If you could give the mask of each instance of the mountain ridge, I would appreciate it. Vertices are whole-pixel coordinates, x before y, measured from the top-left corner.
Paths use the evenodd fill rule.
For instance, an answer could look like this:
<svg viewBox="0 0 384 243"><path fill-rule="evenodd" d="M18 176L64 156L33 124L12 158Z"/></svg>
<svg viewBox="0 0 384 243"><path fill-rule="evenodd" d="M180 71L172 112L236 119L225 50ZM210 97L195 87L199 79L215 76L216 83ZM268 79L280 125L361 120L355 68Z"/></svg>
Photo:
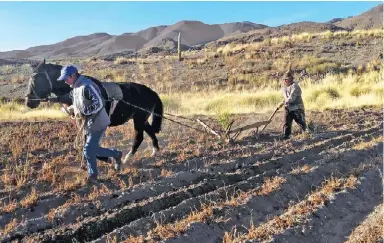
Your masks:
<svg viewBox="0 0 384 243"><path fill-rule="evenodd" d="M271 34L277 36L294 34L304 32L333 31L377 28L382 27L383 13L383 4L381 4L359 15L346 18L336 18L324 23L320 23L309 21L281 25L276 27L272 27L247 21L239 22L232 22L220 24L206 24L200 21L194 20L183 20L171 25L165 25L153 26L143 30L133 33L124 33L120 35L111 35L107 33L94 33L89 35L75 36L53 44L36 46L28 48L24 50L15 50L4 52L0 52L0 58L5 59L9 58L32 59L36 60L46 58L55 59L59 59L71 57L79 57L102 56L120 53L130 51L136 51L160 46L164 44L164 40L171 40L176 41L180 32L183 47L189 47L206 44L210 42L225 40L229 41L232 37L244 34L250 36L254 35L254 39L261 35Z"/></svg>

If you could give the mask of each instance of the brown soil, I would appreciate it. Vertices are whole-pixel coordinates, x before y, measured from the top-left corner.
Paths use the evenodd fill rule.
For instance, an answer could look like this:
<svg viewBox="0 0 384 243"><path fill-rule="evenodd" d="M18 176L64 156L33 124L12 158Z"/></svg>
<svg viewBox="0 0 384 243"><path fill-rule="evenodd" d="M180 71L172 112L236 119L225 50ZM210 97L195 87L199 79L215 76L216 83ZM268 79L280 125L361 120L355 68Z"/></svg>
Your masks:
<svg viewBox="0 0 384 243"><path fill-rule="evenodd" d="M166 121L160 137L161 154L154 158L150 157L150 141L147 136L134 160L138 170L127 164L121 173L115 175L110 164L99 162L101 177L98 185L83 185L87 173L79 168L79 154L72 146L75 134L74 126L71 121L21 122L4 122L0 124L2 137L0 141L0 175L2 182L0 186L0 228L5 229L0 236L2 242L17 240L24 242L59 242L80 241L110 242L117 237L121 240L141 236L149 242L165 240L171 242L220 242L236 228L237 235L247 234L252 227L257 228L279 219L298 203L305 203L308 196L324 186L323 182L335 178L355 178L357 184L342 190L331 190L320 206L312 207L308 212L296 215L299 219L290 224L271 225L279 230L262 235L275 242L339 242L347 240L349 236L382 201L382 167L383 140L382 114L379 108L370 107L357 110L330 110L322 112L308 112L307 119L313 122L314 134L299 134L296 126L291 140L279 140L281 113L278 114L263 136L256 138L251 132L244 134L241 139L230 144L218 141L213 137ZM110 128L103 142L104 146L121 148L126 154L132 138L132 124ZM155 229L159 224L165 227L183 220L192 212L199 209L211 204L212 211L203 217L190 217L186 228L167 237L156 233ZM248 114L243 120L256 121L265 119L269 114ZM281 182L274 186L268 184L274 176L281 178ZM204 118L209 124L215 124L215 120ZM231 200L241 194L246 196Z"/></svg>

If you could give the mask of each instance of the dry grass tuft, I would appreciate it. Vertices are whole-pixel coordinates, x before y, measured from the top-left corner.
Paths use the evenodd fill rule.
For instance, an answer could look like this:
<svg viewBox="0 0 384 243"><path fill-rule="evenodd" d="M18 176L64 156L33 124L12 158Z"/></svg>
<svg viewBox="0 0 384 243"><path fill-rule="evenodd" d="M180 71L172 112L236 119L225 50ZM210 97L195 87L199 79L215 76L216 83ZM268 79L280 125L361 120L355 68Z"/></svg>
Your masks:
<svg viewBox="0 0 384 243"><path fill-rule="evenodd" d="M332 177L332 178L324 182L321 188L307 197L307 198L297 204L290 206L286 212L279 216L276 216L271 220L255 228L252 223L248 233L249 234L243 234L234 238L231 242L242 242L253 239L254 240L263 241L270 240L273 235L281 233L285 230L295 225L302 223L308 215L324 205L325 201L331 200L335 193L343 189L350 188L354 188L357 182L357 178L350 176L351 177L337 179ZM230 236L230 233L226 234Z"/></svg>
<svg viewBox="0 0 384 243"><path fill-rule="evenodd" d="M103 195L110 194L111 192L111 190L103 184L99 189L97 186L93 186L93 189L88 196L88 200L92 201L99 197Z"/></svg>
<svg viewBox="0 0 384 243"><path fill-rule="evenodd" d="M384 205L382 204L377 206L373 212L358 226L353 230L346 243L367 243L382 242L383 238L383 227L384 209Z"/></svg>
<svg viewBox="0 0 384 243"><path fill-rule="evenodd" d="M10 200L8 204L4 202L0 207L0 214L5 213L9 213L13 212L19 207L19 203L15 200L12 200L11 202Z"/></svg>
<svg viewBox="0 0 384 243"><path fill-rule="evenodd" d="M38 199L38 195L36 189L37 188L32 188L31 193L23 199L20 203L23 208L30 208L32 207L37 203Z"/></svg>
<svg viewBox="0 0 384 243"><path fill-rule="evenodd" d="M203 205L201 209L200 210L191 212L187 217L176 222L171 224L164 225L159 222L155 222L157 223L156 229L155 227L149 234L150 239L151 238L155 238L166 239L174 237L181 234L185 232L190 224L194 222L204 222L205 220L213 215L213 206L209 205Z"/></svg>
<svg viewBox="0 0 384 243"><path fill-rule="evenodd" d="M170 170L168 170L164 168L161 170L161 176L164 177L170 177L174 175L174 172Z"/></svg>
<svg viewBox="0 0 384 243"><path fill-rule="evenodd" d="M131 235L127 240L121 242L124 243L141 243L148 242L143 238L145 237L141 236L135 237Z"/></svg>
<svg viewBox="0 0 384 243"><path fill-rule="evenodd" d="M47 215L48 220L52 223L54 222L54 219L56 210L53 208L51 208Z"/></svg>
<svg viewBox="0 0 384 243"><path fill-rule="evenodd" d="M3 230L3 233L6 234L10 232L15 229L18 224L17 220L15 219L11 220L13 221L9 221L11 222L7 224Z"/></svg>
<svg viewBox="0 0 384 243"><path fill-rule="evenodd" d="M233 196L225 201L210 205L206 204L202 205L201 209L192 212L186 217L173 223L167 224L163 224L157 220L156 222L157 226L153 230L148 233L148 238L153 239L159 240L163 240L177 236L185 232L188 228L191 223L198 222L204 222L208 219L213 216L213 209L221 209L226 206L238 206L243 204L247 202L248 198L255 195L265 195L272 192L276 190L280 187L280 185L286 181L286 179L281 177L275 177L273 178L268 178L264 183L262 187L256 190L253 190L249 192L243 192ZM129 242L140 242L138 237L131 237ZM231 237L228 233L228 239Z"/></svg>
<svg viewBox="0 0 384 243"><path fill-rule="evenodd" d="M296 167L298 168L293 169L290 173L295 175L300 174L305 174L310 172L313 168L306 164L307 165Z"/></svg>
<svg viewBox="0 0 384 243"><path fill-rule="evenodd" d="M371 141L365 142L360 143L352 147L352 149L359 150L363 150L369 148L370 148L375 145L381 143L379 142L383 142L383 136L379 136L379 137L372 139Z"/></svg>
<svg viewBox="0 0 384 243"><path fill-rule="evenodd" d="M269 178L267 179L262 186L261 189L256 192L256 195L266 195L278 189L281 185L282 184L286 182L286 179L282 177L277 176L272 178Z"/></svg>

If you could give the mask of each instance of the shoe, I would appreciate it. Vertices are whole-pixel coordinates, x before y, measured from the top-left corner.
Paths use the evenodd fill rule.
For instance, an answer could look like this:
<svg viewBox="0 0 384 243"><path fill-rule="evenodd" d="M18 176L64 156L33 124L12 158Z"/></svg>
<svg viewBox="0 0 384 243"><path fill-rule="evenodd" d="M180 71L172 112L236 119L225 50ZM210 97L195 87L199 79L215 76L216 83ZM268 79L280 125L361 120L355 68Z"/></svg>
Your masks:
<svg viewBox="0 0 384 243"><path fill-rule="evenodd" d="M310 134L310 135L314 133L312 129L308 128L304 131L306 134Z"/></svg>
<svg viewBox="0 0 384 243"><path fill-rule="evenodd" d="M122 158L123 154L122 151L118 151L118 153L119 153L117 157L113 158L113 162L115 171L118 172L119 172L121 168Z"/></svg>
<svg viewBox="0 0 384 243"><path fill-rule="evenodd" d="M89 184L98 184L98 181L97 176L91 175L93 176L88 176L86 183Z"/></svg>
<svg viewBox="0 0 384 243"><path fill-rule="evenodd" d="M281 139L287 140L290 139L290 136L285 135L281 135Z"/></svg>

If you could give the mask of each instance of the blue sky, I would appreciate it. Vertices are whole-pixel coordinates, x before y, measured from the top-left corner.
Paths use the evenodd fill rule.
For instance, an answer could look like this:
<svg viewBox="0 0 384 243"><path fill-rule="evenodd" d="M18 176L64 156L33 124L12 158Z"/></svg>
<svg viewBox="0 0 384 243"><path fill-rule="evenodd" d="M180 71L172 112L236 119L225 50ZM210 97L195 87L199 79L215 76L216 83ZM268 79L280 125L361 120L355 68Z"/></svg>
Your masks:
<svg viewBox="0 0 384 243"><path fill-rule="evenodd" d="M85 35L100 32L116 35L128 32L135 32L152 26L165 25L171 25L182 20L198 20L208 24L222 23L239 21L249 21L274 26L302 21L325 22L337 17L346 17L359 14L376 6L382 2L263 2L240 2L235 2L0 2L0 51L5 51L26 48L39 45L52 44L79 35Z"/></svg>

